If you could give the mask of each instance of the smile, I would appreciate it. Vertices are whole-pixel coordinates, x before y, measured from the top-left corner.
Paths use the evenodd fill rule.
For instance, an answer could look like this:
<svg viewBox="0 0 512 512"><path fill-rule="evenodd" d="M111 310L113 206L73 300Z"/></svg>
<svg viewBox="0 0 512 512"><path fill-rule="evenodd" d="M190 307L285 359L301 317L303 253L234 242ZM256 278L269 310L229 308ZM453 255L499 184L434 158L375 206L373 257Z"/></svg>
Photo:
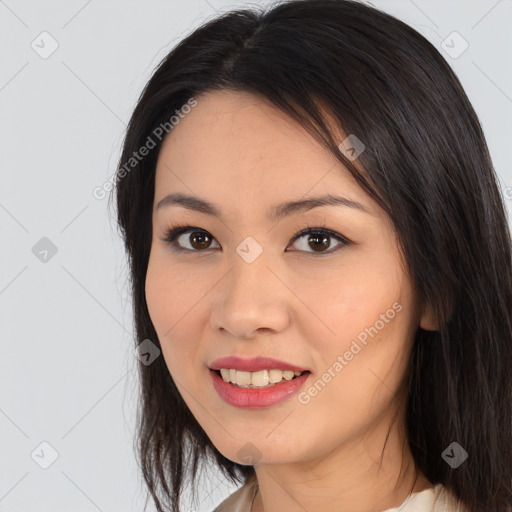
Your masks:
<svg viewBox="0 0 512 512"><path fill-rule="evenodd" d="M283 381L289 381L296 377L300 376L303 372L287 370L274 369L266 370L266 369L254 372L244 371L240 371L233 369L220 368L220 374L225 382L235 384L238 386L246 388L258 388L272 386Z"/></svg>
<svg viewBox="0 0 512 512"><path fill-rule="evenodd" d="M238 408L257 409L268 407L283 402L299 391L311 374L310 371L299 372L276 370L263 370L255 372L246 372L229 369L224 369L224 377L220 370L209 369L214 388L220 397L228 404ZM280 379L276 382L270 382L271 375L274 380ZM253 377L257 385L253 384ZM231 382L232 376L235 382Z"/></svg>

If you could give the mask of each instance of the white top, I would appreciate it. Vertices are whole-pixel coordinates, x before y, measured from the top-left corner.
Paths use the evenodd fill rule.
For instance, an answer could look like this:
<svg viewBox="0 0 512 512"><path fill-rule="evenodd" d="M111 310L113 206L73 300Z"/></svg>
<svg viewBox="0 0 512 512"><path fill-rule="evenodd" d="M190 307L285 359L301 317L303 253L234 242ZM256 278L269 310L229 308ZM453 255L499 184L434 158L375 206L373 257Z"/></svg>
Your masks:
<svg viewBox="0 0 512 512"><path fill-rule="evenodd" d="M383 512L465 512L466 510L450 492L441 484L437 484L434 486L424 490L411 493L399 507L384 510ZM213 512L250 512L252 501L257 491L257 480L251 477L246 484L241 487L225 499Z"/></svg>

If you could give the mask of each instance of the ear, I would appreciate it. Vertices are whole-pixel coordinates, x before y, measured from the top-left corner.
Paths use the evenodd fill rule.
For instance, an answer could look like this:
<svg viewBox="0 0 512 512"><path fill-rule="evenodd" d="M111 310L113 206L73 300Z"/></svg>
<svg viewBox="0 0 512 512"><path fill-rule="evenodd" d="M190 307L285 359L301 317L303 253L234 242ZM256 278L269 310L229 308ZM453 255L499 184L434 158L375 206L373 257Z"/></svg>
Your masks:
<svg viewBox="0 0 512 512"><path fill-rule="evenodd" d="M421 313L420 321L419 325L421 329L429 331L435 331L439 329L435 321L433 309L430 304L425 301L425 302L422 308Z"/></svg>

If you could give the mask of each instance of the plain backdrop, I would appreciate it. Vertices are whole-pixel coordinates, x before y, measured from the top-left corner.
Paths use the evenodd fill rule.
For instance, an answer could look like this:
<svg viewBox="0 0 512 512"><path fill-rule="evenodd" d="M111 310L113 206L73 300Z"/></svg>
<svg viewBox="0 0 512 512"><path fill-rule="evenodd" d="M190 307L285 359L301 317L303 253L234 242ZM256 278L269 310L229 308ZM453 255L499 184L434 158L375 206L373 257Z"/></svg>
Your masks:
<svg viewBox="0 0 512 512"><path fill-rule="evenodd" d="M251 3L219 0L116 1L82 0L55 1L0 0L0 234L0 321L2 340L0 347L0 512L142 511L144 490L134 454L133 444L137 389L131 307L126 278L127 268L123 249L107 199L96 199L91 192L115 172L124 131L138 96L158 62L185 35L220 12ZM458 75L482 123L502 189L512 185L511 159L512 109L512 0L375 0L369 3L402 19L428 38L441 52ZM212 472L203 479L198 503L190 503L190 511L209 511L235 489ZM449 55L442 46L447 36L452 41Z"/></svg>

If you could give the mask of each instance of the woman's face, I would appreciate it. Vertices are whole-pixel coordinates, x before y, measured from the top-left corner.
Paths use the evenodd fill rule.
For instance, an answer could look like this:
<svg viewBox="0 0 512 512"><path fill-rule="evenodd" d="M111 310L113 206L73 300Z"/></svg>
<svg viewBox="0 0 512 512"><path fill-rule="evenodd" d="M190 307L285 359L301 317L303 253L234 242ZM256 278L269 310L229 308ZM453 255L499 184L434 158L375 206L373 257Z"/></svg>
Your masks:
<svg viewBox="0 0 512 512"><path fill-rule="evenodd" d="M299 125L274 107L251 95L224 91L205 94L177 124L163 144L156 169L152 243L145 288L149 312L160 341L165 362L186 404L218 450L229 459L241 463L280 463L305 461L333 451L369 429L378 429L391 410L406 367L414 334L420 322L426 323L417 304L411 283L402 266L392 224L377 204L363 191L346 169ZM215 365L213 361L230 355L246 360L266 356L309 371L299 378L299 386L285 374L261 371L285 369L282 363L243 367L231 362ZM216 367L259 369L258 374L230 372L235 381L264 385L267 377L285 380L263 390L249 389L226 383L210 369ZM328 195L342 197L361 206L342 204L276 209L285 203L312 199ZM164 241L172 224L193 227L170 242ZM192 197L187 203L159 202L171 193ZM198 207L200 200L214 205L217 216ZM307 228L314 230L294 239L298 232ZM332 235L315 232L315 228L332 231Z"/></svg>

